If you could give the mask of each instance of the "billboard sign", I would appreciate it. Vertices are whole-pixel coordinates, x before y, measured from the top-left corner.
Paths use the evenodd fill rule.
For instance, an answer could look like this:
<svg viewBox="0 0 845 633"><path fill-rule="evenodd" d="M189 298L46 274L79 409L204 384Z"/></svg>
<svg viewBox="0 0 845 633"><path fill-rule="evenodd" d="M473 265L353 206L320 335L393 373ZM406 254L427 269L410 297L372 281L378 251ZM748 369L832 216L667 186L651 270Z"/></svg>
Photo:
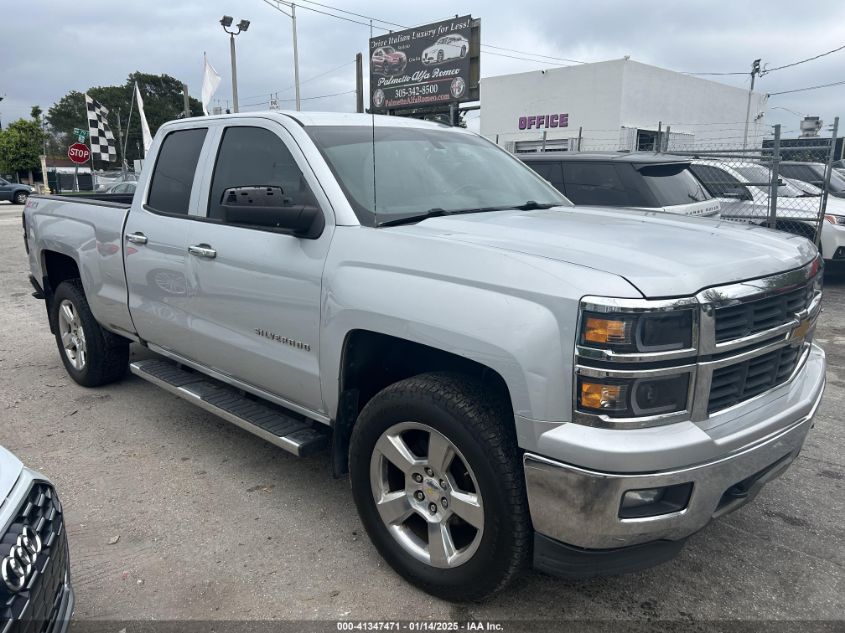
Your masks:
<svg viewBox="0 0 845 633"><path fill-rule="evenodd" d="M371 109L377 111L440 105L470 100L470 64L471 53L477 55L478 43L472 41L477 31L472 29L473 23L471 16L463 16L402 31L384 34L369 40Z"/></svg>

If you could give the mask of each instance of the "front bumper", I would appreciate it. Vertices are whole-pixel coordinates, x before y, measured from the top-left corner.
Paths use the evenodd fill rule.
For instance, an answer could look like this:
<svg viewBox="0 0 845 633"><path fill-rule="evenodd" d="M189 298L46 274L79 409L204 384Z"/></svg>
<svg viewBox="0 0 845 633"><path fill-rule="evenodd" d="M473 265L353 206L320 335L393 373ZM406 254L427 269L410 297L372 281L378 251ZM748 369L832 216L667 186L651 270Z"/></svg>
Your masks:
<svg viewBox="0 0 845 633"><path fill-rule="evenodd" d="M813 346L809 361L783 397L792 404L776 414L768 407L753 408L747 412L747 427L775 429L763 437L703 462L649 472L644 470L652 456L645 445L632 441L628 445L633 453L642 448L640 467L635 473L607 472L598 469L582 467L530 453L524 454L524 469L532 522L537 533L554 541L589 550L615 549L659 541L680 541L704 527L710 520L734 510L754 498L764 484L783 473L799 453L810 428L824 389L824 356L820 348ZM683 508L664 514L640 518L620 518L621 499L626 491L658 488L691 483L692 492ZM670 437L678 434L671 424L648 433L660 433ZM714 444L731 445L730 437L718 437ZM628 455L628 463L637 463L637 455ZM605 433L623 434L636 432L605 430ZM591 456L602 448L594 445Z"/></svg>

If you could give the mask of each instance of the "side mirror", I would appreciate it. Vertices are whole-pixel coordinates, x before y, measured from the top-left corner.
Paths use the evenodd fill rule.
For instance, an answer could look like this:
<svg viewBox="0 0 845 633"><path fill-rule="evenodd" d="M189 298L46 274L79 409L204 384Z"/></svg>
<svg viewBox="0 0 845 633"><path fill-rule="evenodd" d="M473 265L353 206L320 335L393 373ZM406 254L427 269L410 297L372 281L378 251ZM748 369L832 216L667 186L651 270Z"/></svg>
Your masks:
<svg viewBox="0 0 845 633"><path fill-rule="evenodd" d="M295 204L290 196L286 196L280 186L244 186L225 189L223 193L221 206L224 212L224 222L231 224L293 234L298 237L313 239L321 234L325 224L321 209L315 204Z"/></svg>

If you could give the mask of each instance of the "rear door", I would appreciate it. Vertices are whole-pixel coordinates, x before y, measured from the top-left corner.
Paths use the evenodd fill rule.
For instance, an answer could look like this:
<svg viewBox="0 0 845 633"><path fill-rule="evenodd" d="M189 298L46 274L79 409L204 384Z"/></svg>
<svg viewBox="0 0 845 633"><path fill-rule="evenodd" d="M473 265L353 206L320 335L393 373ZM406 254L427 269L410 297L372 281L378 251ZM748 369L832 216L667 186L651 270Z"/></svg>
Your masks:
<svg viewBox="0 0 845 633"><path fill-rule="evenodd" d="M186 270L188 254L187 249L191 211L196 209L198 194L194 186L200 156L208 131L205 127L170 131L163 139L144 198L140 205L136 199L128 216L124 233L124 258L129 297L129 310L137 332L145 340L181 354L191 329L186 310L188 297Z"/></svg>
<svg viewBox="0 0 845 633"><path fill-rule="evenodd" d="M12 194L12 187L10 183L4 179L0 178L0 200L11 200Z"/></svg>
<svg viewBox="0 0 845 633"><path fill-rule="evenodd" d="M277 122L258 118L238 120L237 125L223 125L214 134L221 139L216 153L210 153L203 172L212 176L205 184L199 210L201 220L190 223L188 245L194 252L188 261L188 285L193 293L185 308L193 331L186 342L188 356L215 370L282 399L304 411L323 411L318 362L322 271L335 223L327 200L292 136ZM325 215L325 228L320 236L311 240L271 230L226 224L221 204L224 190L243 186L277 186L292 204L318 205Z"/></svg>

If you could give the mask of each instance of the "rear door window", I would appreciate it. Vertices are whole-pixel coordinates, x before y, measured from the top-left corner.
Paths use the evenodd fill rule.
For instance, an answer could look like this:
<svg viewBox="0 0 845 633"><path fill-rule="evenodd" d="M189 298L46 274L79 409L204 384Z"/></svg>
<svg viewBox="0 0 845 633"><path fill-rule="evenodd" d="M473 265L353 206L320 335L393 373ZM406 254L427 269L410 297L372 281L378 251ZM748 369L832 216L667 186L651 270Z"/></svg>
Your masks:
<svg viewBox="0 0 845 633"><path fill-rule="evenodd" d="M589 161L582 162L566 161L563 166L563 179L566 196L576 205L635 206L629 193L623 184L613 165Z"/></svg>
<svg viewBox="0 0 845 633"><path fill-rule="evenodd" d="M655 196L660 206L670 206L695 203L707 200L711 197L689 170L689 165L683 164L668 164L640 167L639 171L647 186Z"/></svg>
<svg viewBox="0 0 845 633"><path fill-rule="evenodd" d="M560 162L532 161L525 163L542 177L551 183L560 190L563 191L563 181L562 168Z"/></svg>
<svg viewBox="0 0 845 633"><path fill-rule="evenodd" d="M187 215L198 161L207 132L205 128L171 131L165 138L159 151L151 182L147 205L151 210L168 214Z"/></svg>
<svg viewBox="0 0 845 633"><path fill-rule="evenodd" d="M692 164L690 169L695 176L705 187L710 194L714 197L727 197L748 200L754 199L751 192L745 187L741 181L729 173L717 167L709 165Z"/></svg>

